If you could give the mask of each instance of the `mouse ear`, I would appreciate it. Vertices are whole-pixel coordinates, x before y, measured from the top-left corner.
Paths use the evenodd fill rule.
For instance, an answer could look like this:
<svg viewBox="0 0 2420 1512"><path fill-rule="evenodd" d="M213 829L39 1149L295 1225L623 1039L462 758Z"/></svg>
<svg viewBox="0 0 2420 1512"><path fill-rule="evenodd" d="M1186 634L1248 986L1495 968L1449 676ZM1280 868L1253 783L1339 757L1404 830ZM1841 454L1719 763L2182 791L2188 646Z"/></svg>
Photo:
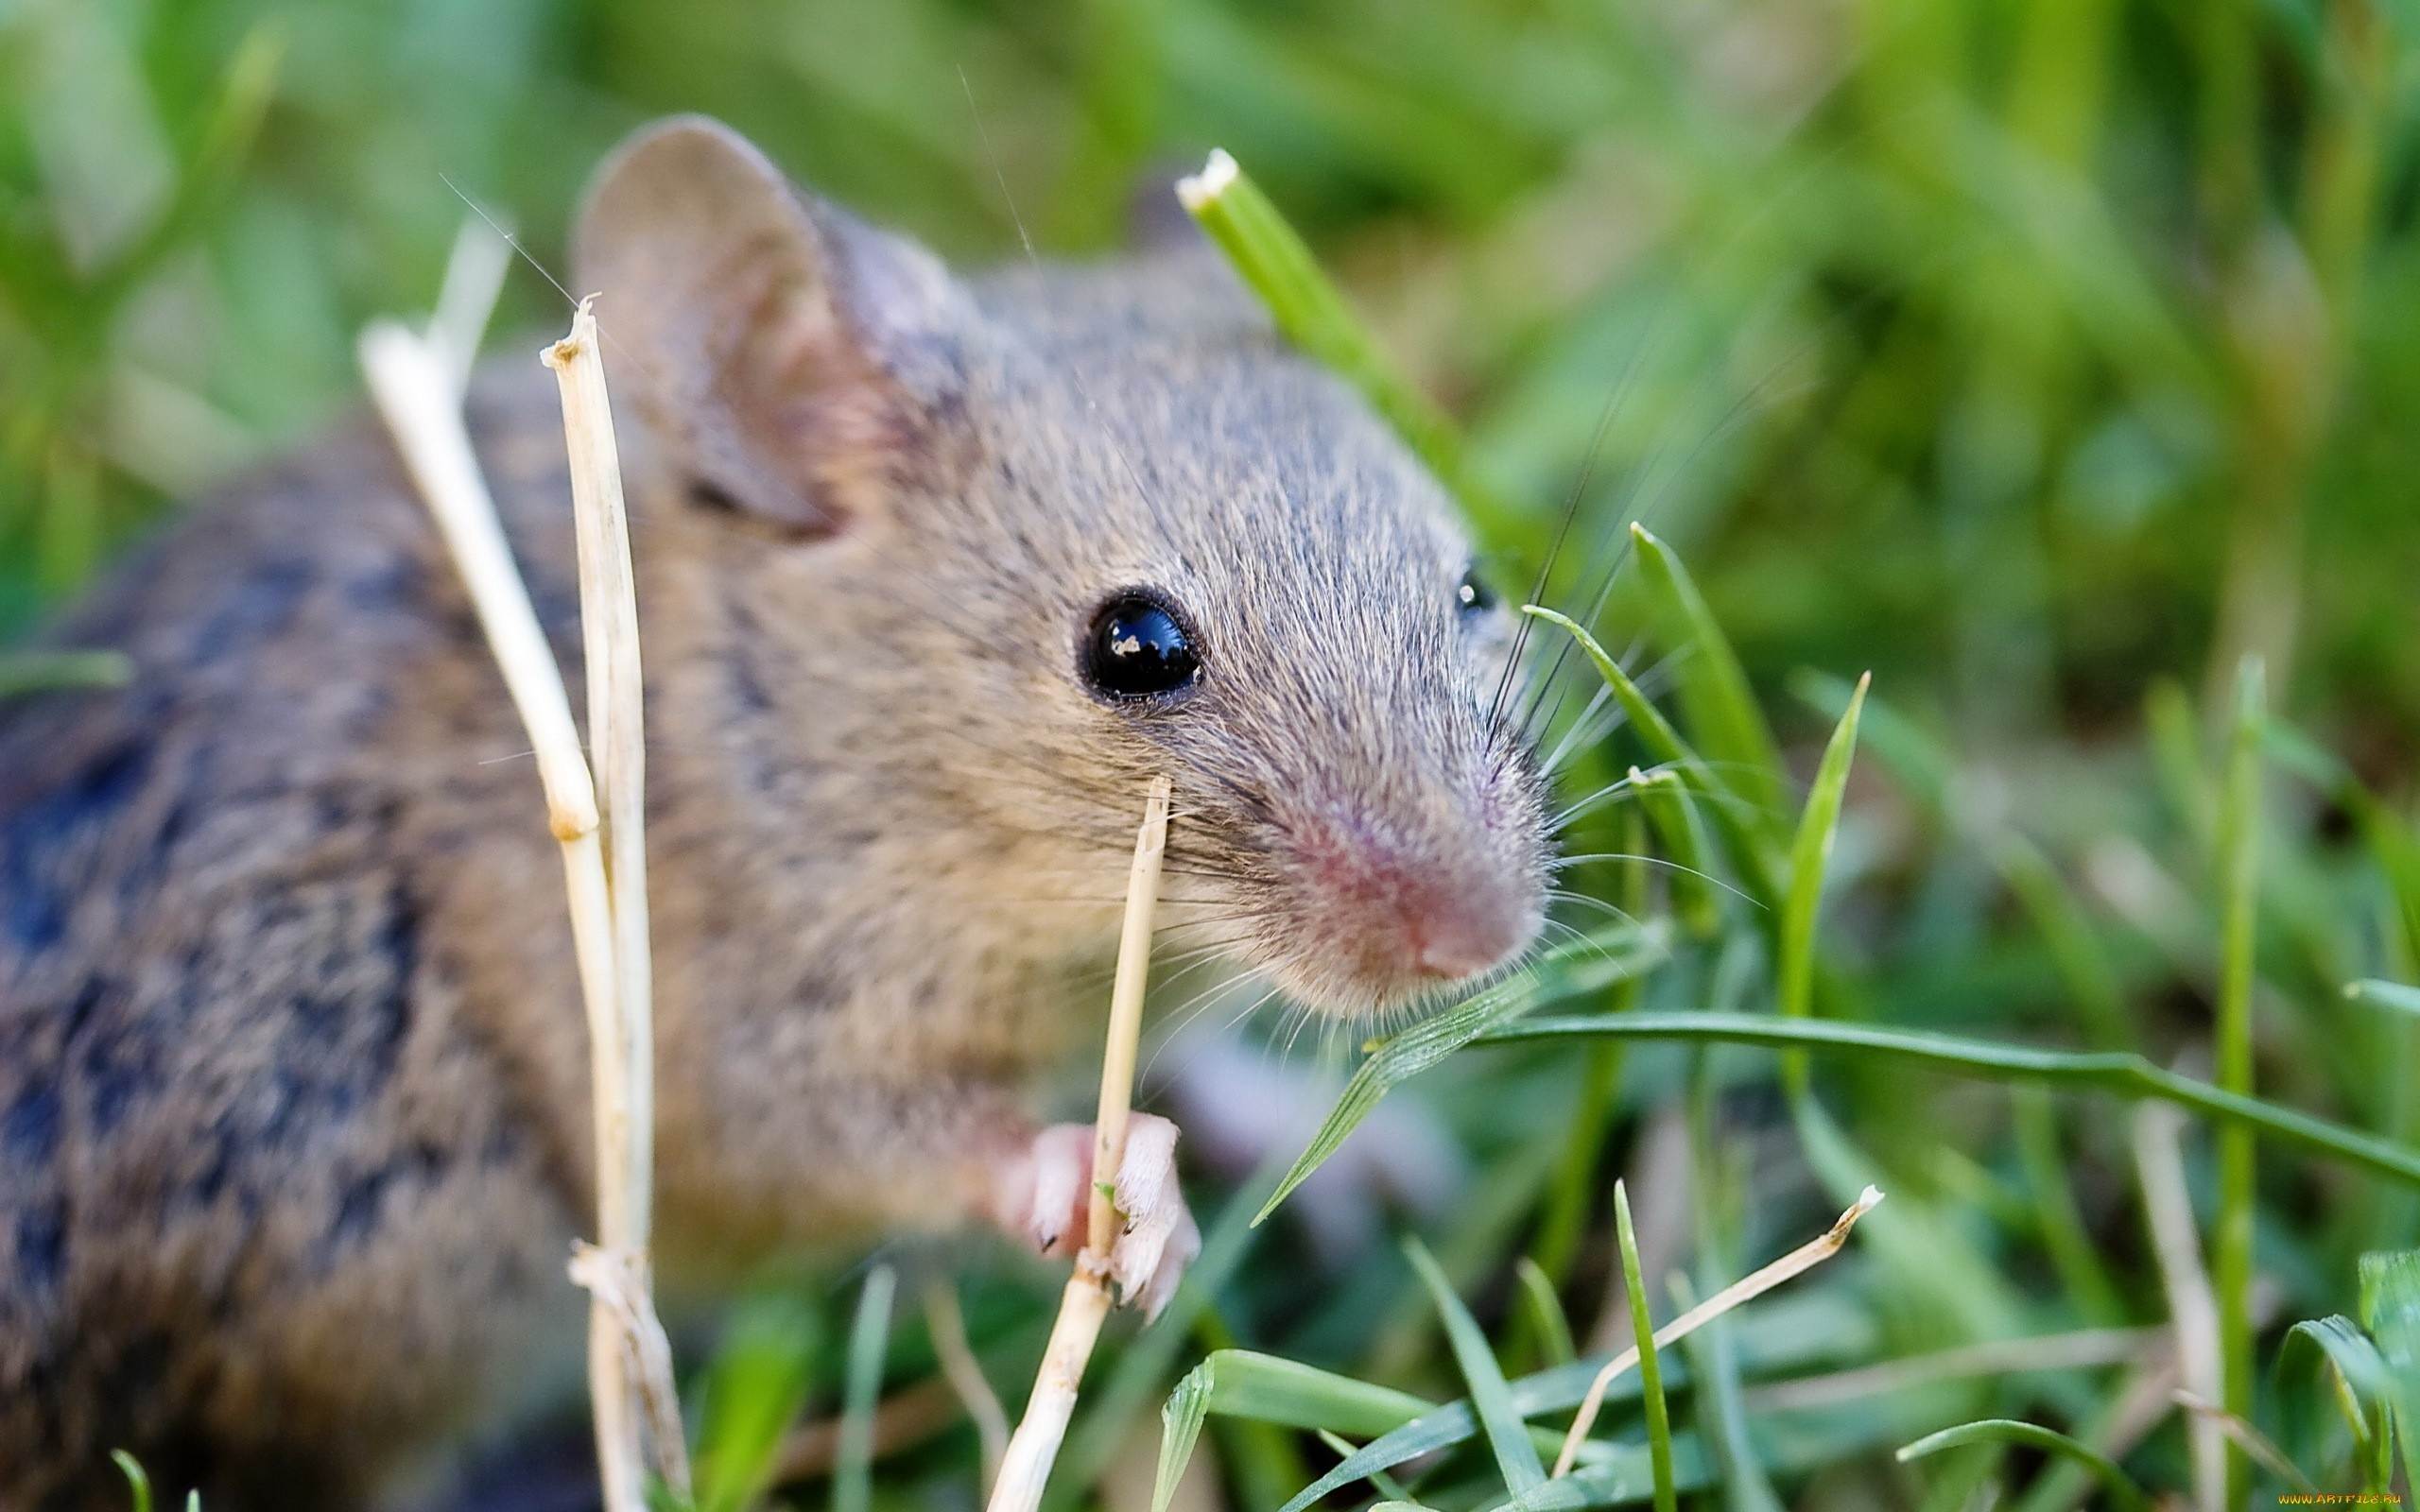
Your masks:
<svg viewBox="0 0 2420 1512"><path fill-rule="evenodd" d="M609 357L628 357L618 381L696 490L806 535L826 535L940 454L940 427L957 408L963 383L959 339L974 319L971 303L930 252L801 194L759 150L726 126L701 116L677 116L640 129L595 175L578 219L573 254L579 289L596 292Z"/></svg>

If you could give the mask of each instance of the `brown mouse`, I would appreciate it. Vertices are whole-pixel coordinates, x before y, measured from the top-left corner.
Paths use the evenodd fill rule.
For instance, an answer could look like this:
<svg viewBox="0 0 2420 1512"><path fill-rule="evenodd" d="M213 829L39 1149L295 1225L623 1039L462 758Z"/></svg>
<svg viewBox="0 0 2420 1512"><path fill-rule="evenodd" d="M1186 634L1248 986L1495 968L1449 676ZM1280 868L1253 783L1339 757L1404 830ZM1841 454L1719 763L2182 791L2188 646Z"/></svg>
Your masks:
<svg viewBox="0 0 2420 1512"><path fill-rule="evenodd" d="M623 424L647 662L659 1084L657 1268L668 1285L706 1288L784 1246L977 1215L1045 1242L1065 1228L1083 1184L1084 1141L1035 1127L1019 1093L1100 1011L1070 984L1106 959L1145 782L1165 772L1177 792L1163 918L1171 942L1218 948L1313 1009L1371 1018L1438 1000L1515 961L1540 930L1551 848L1542 778L1500 688L1511 636L1439 486L1346 385L1287 349L1206 247L1084 268L1023 267L961 281L923 249L804 195L727 128L685 117L642 130L598 172L577 230L577 284L596 291ZM519 728L454 575L384 436L365 419L184 517L100 582L50 639L123 649L138 670L125 689L48 693L0 706L0 1509L26 1512L123 1504L112 1448L219 1508L378 1506L408 1493L463 1430L510 1410L530 1361L577 1352L582 1303L562 1267L592 1210L586 1055L557 855ZM559 656L577 661L567 483L553 386L533 359L513 359L474 384L469 423ZM1130 1290L1162 1293L1189 1251L1166 1125L1145 1125L1120 1180L1162 1193L1161 1221L1121 1259Z"/></svg>

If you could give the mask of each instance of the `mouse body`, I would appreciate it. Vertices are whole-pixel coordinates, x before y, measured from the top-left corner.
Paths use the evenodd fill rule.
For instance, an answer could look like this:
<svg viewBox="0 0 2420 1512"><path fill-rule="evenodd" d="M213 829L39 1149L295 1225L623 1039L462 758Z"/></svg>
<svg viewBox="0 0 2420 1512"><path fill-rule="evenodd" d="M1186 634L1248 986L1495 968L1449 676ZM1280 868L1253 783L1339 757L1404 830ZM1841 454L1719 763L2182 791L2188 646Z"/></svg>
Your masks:
<svg viewBox="0 0 2420 1512"><path fill-rule="evenodd" d="M659 1105L656 1268L668 1285L706 1291L786 1247L975 1219L1063 1248L1088 1185L1089 1139L1034 1123L1021 1091L1100 1017L1074 985L1107 959L1146 782L1174 782L1163 939L1224 954L1315 1010L1371 1019L1443 999L1518 960L1540 930L1551 851L1544 781L1501 692L1512 630L1469 575L1470 549L1440 488L1350 388L1285 348L1209 249L961 280L921 249L801 193L727 128L683 117L645 129L599 170L578 226L576 280L596 293L626 455L647 679ZM106 576L47 639L127 652L132 683L0 704L0 1509L49 1512L122 1504L112 1448L215 1506L376 1507L412 1494L463 1433L506 1412L544 1360L576 1361L584 1305L562 1268L593 1209L587 1056L558 858L522 733L455 576L384 435L362 419L182 518ZM567 479L554 391L533 356L482 370L468 421L534 599L566 669L579 658ZM1121 1243L1120 1285L1148 1303L1165 1296L1195 1243L1172 1178L1173 1128L1145 1119L1118 1181L1160 1214Z"/></svg>

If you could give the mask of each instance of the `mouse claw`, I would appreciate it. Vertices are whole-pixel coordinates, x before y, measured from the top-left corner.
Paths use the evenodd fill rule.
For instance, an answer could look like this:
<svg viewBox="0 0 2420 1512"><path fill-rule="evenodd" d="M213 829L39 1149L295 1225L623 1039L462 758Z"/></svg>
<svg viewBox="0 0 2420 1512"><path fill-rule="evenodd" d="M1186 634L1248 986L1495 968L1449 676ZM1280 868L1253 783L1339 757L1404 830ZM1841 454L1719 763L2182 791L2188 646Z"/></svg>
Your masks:
<svg viewBox="0 0 2420 1512"><path fill-rule="evenodd" d="M1016 1226L1040 1253L1046 1255L1069 1254L1081 1246L1087 1214L1093 1136L1091 1125L1065 1124L1046 1127L1034 1137L1023 1171L1028 1184L1025 1204Z"/></svg>
<svg viewBox="0 0 2420 1512"><path fill-rule="evenodd" d="M1141 1306L1149 1318L1164 1308L1201 1246L1200 1233L1178 1183L1175 1163L1178 1127L1164 1117L1132 1114L1114 1194L1121 1223L1108 1257L1109 1275L1123 1303ZM1004 1171L1002 1198L995 1209L1007 1227L1046 1255L1063 1255L1082 1247L1089 1218L1094 1133L1093 1125L1067 1124L1046 1127Z"/></svg>
<svg viewBox="0 0 2420 1512"><path fill-rule="evenodd" d="M1177 1182L1174 1154L1179 1132L1175 1125L1158 1116L1138 1114L1131 1120L1115 1189L1116 1200L1125 1221L1110 1255L1111 1275L1125 1304L1142 1306L1147 1321L1156 1317L1173 1295L1185 1268L1200 1252L1201 1235Z"/></svg>

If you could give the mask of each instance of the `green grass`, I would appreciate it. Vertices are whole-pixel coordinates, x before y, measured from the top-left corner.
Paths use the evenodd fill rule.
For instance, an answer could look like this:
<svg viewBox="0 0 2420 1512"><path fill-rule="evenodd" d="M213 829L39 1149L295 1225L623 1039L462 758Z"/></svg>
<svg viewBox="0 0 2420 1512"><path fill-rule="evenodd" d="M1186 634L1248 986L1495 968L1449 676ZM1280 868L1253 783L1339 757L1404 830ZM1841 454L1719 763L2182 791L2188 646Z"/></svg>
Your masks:
<svg viewBox="0 0 2420 1512"><path fill-rule="evenodd" d="M1242 1512L1407 1501L1450 1512L1623 1503L1807 1509L2045 1506L2089 1477L2170 1495L2189 1478L2180 1419L2106 1443L2130 1369L2062 1366L1784 1410L1772 1390L1876 1362L2168 1318L2125 1136L2129 1102L2162 1097L2197 1114L2187 1162L2223 1314L2227 1405L2325 1489L2410 1489L2420 1373L2410 1252L2420 1240L2420 831L2413 826L2420 656L2410 608L2420 469L2420 31L2379 0L1656 5L1444 0L1089 0L1081 6L719 0L672 12L633 0L41 0L0 20L0 636L23 633L164 509L324 424L353 397L352 335L368 316L424 309L469 194L560 273L568 204L608 143L663 110L717 112L818 186L966 260L1015 254L1005 184L1048 254L1114 247L1133 184L1224 146L1250 172L1242 249L1278 247L1279 324L1368 390L1473 507L1490 576L1510 597L1543 578L1532 642L1562 669L1546 749L1606 690L1561 780L1573 802L1570 934L1520 978L1356 1056L1342 1098L1291 1172L1192 1188L1210 1237L1196 1280L1151 1330L1112 1326L1052 1503L1080 1505L1152 1404L1170 1402L1159 1500L1192 1455ZM920 1329L853 1328L860 1293L845 1271L765 1286L693 1369L702 1500L735 1508L762 1496L779 1426L933 1374ZM1700 1295L1798 1243L1868 1178L1893 1194L1840 1258L1665 1359L1666 1431L1629 1386L1575 1476L1530 1486L1519 1443L1552 1440L1596 1362L1590 1341L1623 1275L1616 1176ZM1298 1181L1385 1097L1422 1099L1471 1156L1463 1200L1418 1228L1425 1263L1386 1243L1329 1273L1287 1219ZM866 1466L858 1431L839 1482L774 1489L791 1504L966 1505L977 1448L962 1425ZM1057 1290L1045 1269L959 1255L974 1346L1013 1407ZM47 646L0 652L0 694L121 679L121 662ZM560 298L525 266L507 288L498 349L562 320ZM1640 1153L1677 1122L1693 1157L1680 1203ZM2256 1503L2287 1484L2239 1457L2236 1492ZM1946 1430L1956 1448L1902 1464L1894 1452Z"/></svg>

